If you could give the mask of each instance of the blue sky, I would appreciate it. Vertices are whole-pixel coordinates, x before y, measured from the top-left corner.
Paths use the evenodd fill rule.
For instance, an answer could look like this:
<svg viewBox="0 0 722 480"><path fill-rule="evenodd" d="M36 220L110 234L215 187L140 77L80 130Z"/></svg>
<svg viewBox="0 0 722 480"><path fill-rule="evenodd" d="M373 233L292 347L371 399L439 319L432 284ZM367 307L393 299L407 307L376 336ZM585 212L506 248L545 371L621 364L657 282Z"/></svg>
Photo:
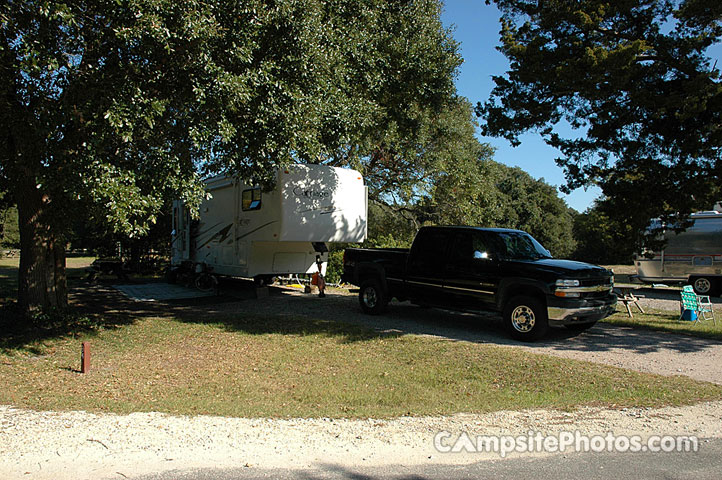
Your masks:
<svg viewBox="0 0 722 480"><path fill-rule="evenodd" d="M493 87L492 75L502 75L508 68L508 63L505 57L495 49L499 42L499 12L495 6L486 4L483 0L445 0L445 7L441 17L444 25L454 27L454 38L459 42L464 61L456 82L458 93L467 98L474 104L487 99ZM483 141L497 148L495 158L499 162L512 166L518 166L536 178L543 178L548 183L557 186L565 183L562 169L555 164L554 159L561 155L557 150L546 145L538 135L531 133L520 137L522 144L518 147L511 147L508 141L501 138L479 137ZM561 195L571 207L582 213L602 193L598 188L594 187L587 190L578 189L569 195ZM713 57L721 58L722 46L716 44Z"/></svg>

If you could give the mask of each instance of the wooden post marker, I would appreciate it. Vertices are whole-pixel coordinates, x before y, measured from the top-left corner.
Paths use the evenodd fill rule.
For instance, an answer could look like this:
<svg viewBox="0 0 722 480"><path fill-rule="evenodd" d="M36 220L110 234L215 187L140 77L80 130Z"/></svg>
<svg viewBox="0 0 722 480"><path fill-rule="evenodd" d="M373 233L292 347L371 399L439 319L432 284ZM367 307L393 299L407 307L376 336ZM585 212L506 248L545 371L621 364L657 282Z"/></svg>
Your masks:
<svg viewBox="0 0 722 480"><path fill-rule="evenodd" d="M81 364L80 373L88 373L90 369L90 346L89 342L82 342L81 359Z"/></svg>

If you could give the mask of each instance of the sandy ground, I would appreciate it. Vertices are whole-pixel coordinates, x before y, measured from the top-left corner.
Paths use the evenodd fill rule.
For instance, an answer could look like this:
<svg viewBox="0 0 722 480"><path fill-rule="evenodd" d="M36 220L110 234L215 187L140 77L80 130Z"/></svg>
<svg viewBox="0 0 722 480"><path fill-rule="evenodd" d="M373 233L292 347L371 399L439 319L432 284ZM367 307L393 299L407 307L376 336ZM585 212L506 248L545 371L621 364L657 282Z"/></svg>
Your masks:
<svg viewBox="0 0 722 480"><path fill-rule="evenodd" d="M461 464L500 458L499 452L475 452L441 453L435 447L434 438L443 431L439 441L443 447L453 446L457 438L465 432L471 439L481 435L558 435L562 432L578 432L583 435L638 435L645 439L651 435L696 436L704 449L704 439L722 437L722 401L681 408L611 410L594 408L584 408L572 413L543 410L514 412L506 411L480 415L461 414L448 417L401 418L390 420L354 420L308 419L279 420L208 417L177 417L154 413L137 413L123 416L90 414L83 412L34 412L0 406L0 477L4 479L26 478L56 480L86 478L128 478L162 471L213 468L311 468L323 465L357 466L445 464ZM511 453L508 457L542 455L551 453Z"/></svg>
<svg viewBox="0 0 722 480"><path fill-rule="evenodd" d="M156 413L137 413L129 415L101 415L82 412L34 412L0 405L0 479L128 478L163 471L208 468L311 468L330 463L346 466L379 465L463 464L500 457L498 452L441 453L433 446L436 434L447 431L451 440L466 432L472 439L478 435L527 435L538 432L551 435L576 431L586 435L604 435L610 431L617 435L692 435L701 439L722 438L722 401L680 408L644 409L618 409L584 408L571 413L546 410L497 412L483 415L458 414L450 417L377 420L299 419L283 420L172 416ZM272 289L271 296L198 306L177 306L173 308L206 312L251 311L258 313L291 313L317 317L338 318L376 328L408 334L433 335L456 341L498 344L558 356L581 359L667 375L687 375L693 378L722 383L722 343L685 336L601 325L579 335L560 329L538 344L520 346L506 337L497 319L413 307L406 304L392 304L387 315L373 318L360 313L353 294L334 292L324 300L289 289ZM549 453L531 452L511 455L540 455Z"/></svg>

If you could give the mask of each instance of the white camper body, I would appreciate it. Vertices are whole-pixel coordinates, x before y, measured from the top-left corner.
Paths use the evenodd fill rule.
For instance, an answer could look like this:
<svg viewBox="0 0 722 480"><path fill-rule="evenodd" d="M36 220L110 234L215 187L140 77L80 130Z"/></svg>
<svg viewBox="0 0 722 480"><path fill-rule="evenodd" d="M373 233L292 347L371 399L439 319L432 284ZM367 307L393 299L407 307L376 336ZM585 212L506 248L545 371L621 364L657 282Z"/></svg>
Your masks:
<svg viewBox="0 0 722 480"><path fill-rule="evenodd" d="M722 213L714 211L691 214L692 225L686 230L678 234L671 230L665 230L664 237L667 243L663 251L648 252L635 258L638 277L645 283L691 283L698 294L715 295L720 291L722 276Z"/></svg>
<svg viewBox="0 0 722 480"><path fill-rule="evenodd" d="M358 243L365 240L367 232L367 191L360 173L354 170L316 165L291 165L278 171L275 190L267 192L229 177L219 176L206 180L206 189L210 197L201 203L198 221L191 220L181 201L175 201L173 210L172 266L191 265L197 270L209 269L213 274L261 279L279 275L313 273L317 271L317 258L321 261L324 274L327 258L326 242Z"/></svg>

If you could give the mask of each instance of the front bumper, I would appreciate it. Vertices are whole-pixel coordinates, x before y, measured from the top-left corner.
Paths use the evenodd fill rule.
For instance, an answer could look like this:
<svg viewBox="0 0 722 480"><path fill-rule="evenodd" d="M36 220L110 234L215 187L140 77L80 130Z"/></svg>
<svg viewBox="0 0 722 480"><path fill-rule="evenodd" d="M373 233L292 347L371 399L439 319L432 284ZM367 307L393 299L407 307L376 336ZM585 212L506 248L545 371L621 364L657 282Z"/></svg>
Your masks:
<svg viewBox="0 0 722 480"><path fill-rule="evenodd" d="M560 301L551 303L547 308L548 319L551 326L558 326L589 323L597 321L607 317L616 311L617 297L612 295L604 300L570 301Z"/></svg>

